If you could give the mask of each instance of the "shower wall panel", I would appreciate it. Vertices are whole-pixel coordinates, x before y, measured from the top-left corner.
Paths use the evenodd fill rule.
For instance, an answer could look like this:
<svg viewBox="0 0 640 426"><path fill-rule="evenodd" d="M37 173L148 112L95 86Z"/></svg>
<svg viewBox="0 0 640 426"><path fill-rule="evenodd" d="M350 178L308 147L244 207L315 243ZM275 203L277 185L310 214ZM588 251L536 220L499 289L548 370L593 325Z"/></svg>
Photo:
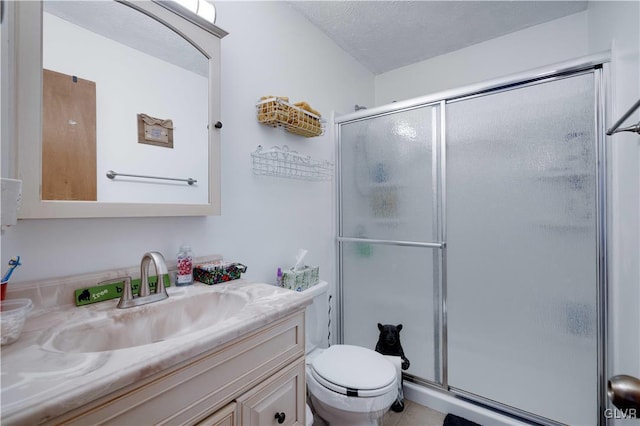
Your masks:
<svg viewBox="0 0 640 426"><path fill-rule="evenodd" d="M440 382L440 373L436 367L439 355L436 350L436 341L438 334L435 327L439 325L435 320L434 301L434 251L440 252L436 249L379 245L369 245L365 243L344 243L342 249L343 281L348 284L343 287L344 309L344 343L375 349L379 334L377 323L398 325L403 324L400 336L405 355L410 360L410 367L406 372L429 381Z"/></svg>
<svg viewBox="0 0 640 426"><path fill-rule="evenodd" d="M447 266L448 376L451 387L543 417L569 424L596 424L598 419L597 298L598 289L596 159L594 74L588 73L453 102L446 106L447 210Z"/></svg>
<svg viewBox="0 0 640 426"><path fill-rule="evenodd" d="M405 354L411 363L408 373L426 380L441 382L440 355L440 322L441 308L439 272L441 268L440 249L423 246L438 240L437 201L438 163L439 105L394 112L340 125L340 216L339 237L358 241L340 241L343 342L375 349L378 338L377 324L402 324L401 339Z"/></svg>
<svg viewBox="0 0 640 426"><path fill-rule="evenodd" d="M424 107L416 109L389 114L342 125L340 151L341 175L341 237L364 237L374 239L430 242L434 240L433 209L433 156L432 141L438 107Z"/></svg>

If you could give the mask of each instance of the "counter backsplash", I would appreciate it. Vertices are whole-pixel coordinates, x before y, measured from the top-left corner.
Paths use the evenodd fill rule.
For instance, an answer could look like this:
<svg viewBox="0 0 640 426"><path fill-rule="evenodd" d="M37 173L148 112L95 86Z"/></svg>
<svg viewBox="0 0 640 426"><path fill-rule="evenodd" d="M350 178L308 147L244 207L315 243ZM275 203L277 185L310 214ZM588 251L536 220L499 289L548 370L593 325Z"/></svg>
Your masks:
<svg viewBox="0 0 640 426"><path fill-rule="evenodd" d="M129 276L133 279L140 277L140 265L103 271L99 272L40 280L17 282L11 281L6 294L6 299L27 298L32 300L35 310L45 310L59 307L63 305L75 305L74 294L76 289L96 286L100 282L120 277ZM166 261L172 286L175 285L175 277L177 269L177 260ZM222 255L209 255L195 258L193 264L206 263L222 259ZM154 267L150 267L153 276Z"/></svg>

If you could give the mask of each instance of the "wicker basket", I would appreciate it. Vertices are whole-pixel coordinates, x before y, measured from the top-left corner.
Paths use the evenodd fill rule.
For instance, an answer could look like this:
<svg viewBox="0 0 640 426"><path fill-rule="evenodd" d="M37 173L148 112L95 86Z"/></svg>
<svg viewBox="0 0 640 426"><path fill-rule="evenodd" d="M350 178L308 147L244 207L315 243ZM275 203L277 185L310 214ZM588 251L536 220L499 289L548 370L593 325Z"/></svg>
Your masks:
<svg viewBox="0 0 640 426"><path fill-rule="evenodd" d="M322 124L319 118L312 114L297 107L291 107L289 117L289 123L285 127L286 130L292 133L307 137L313 137L323 135L323 129Z"/></svg>
<svg viewBox="0 0 640 426"><path fill-rule="evenodd" d="M290 104L284 100L288 98L273 97L262 100L256 104L256 108L257 118L260 123L274 127L282 126L291 133L307 137L321 136L324 132L324 121L318 116L296 106Z"/></svg>
<svg viewBox="0 0 640 426"><path fill-rule="evenodd" d="M257 105L257 117L259 122L263 124L275 127L285 124L289 121L289 115L290 107L280 98L275 98L275 97L260 101Z"/></svg>

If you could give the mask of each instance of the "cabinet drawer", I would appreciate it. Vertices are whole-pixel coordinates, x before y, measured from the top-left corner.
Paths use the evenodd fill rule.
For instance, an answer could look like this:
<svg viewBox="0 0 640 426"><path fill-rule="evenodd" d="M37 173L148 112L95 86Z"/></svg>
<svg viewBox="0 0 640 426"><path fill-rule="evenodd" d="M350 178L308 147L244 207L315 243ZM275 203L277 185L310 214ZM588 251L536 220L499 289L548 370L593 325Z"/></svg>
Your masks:
<svg viewBox="0 0 640 426"><path fill-rule="evenodd" d="M195 426L237 426L237 402L232 402L226 406L200 422Z"/></svg>
<svg viewBox="0 0 640 426"><path fill-rule="evenodd" d="M238 398L241 425L245 426L290 425L305 425L305 368L304 357L295 362L252 390Z"/></svg>

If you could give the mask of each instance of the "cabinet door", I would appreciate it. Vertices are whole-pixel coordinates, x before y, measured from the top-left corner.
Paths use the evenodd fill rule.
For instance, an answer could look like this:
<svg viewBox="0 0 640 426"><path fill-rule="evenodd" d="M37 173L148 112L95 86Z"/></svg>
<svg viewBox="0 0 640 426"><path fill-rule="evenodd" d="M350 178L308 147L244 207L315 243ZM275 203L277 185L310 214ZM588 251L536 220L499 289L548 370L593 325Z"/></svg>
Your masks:
<svg viewBox="0 0 640 426"><path fill-rule="evenodd" d="M252 390L241 396L237 401L240 405L240 417L242 426L293 425L303 425L305 421L305 370L304 357L300 359L288 367L282 370Z"/></svg>
<svg viewBox="0 0 640 426"><path fill-rule="evenodd" d="M53 71L43 68L42 125L43 130L42 143L42 200L53 200L97 201L97 159L96 112L96 82Z"/></svg>
<svg viewBox="0 0 640 426"><path fill-rule="evenodd" d="M232 402L197 424L197 426L237 426L237 402Z"/></svg>

